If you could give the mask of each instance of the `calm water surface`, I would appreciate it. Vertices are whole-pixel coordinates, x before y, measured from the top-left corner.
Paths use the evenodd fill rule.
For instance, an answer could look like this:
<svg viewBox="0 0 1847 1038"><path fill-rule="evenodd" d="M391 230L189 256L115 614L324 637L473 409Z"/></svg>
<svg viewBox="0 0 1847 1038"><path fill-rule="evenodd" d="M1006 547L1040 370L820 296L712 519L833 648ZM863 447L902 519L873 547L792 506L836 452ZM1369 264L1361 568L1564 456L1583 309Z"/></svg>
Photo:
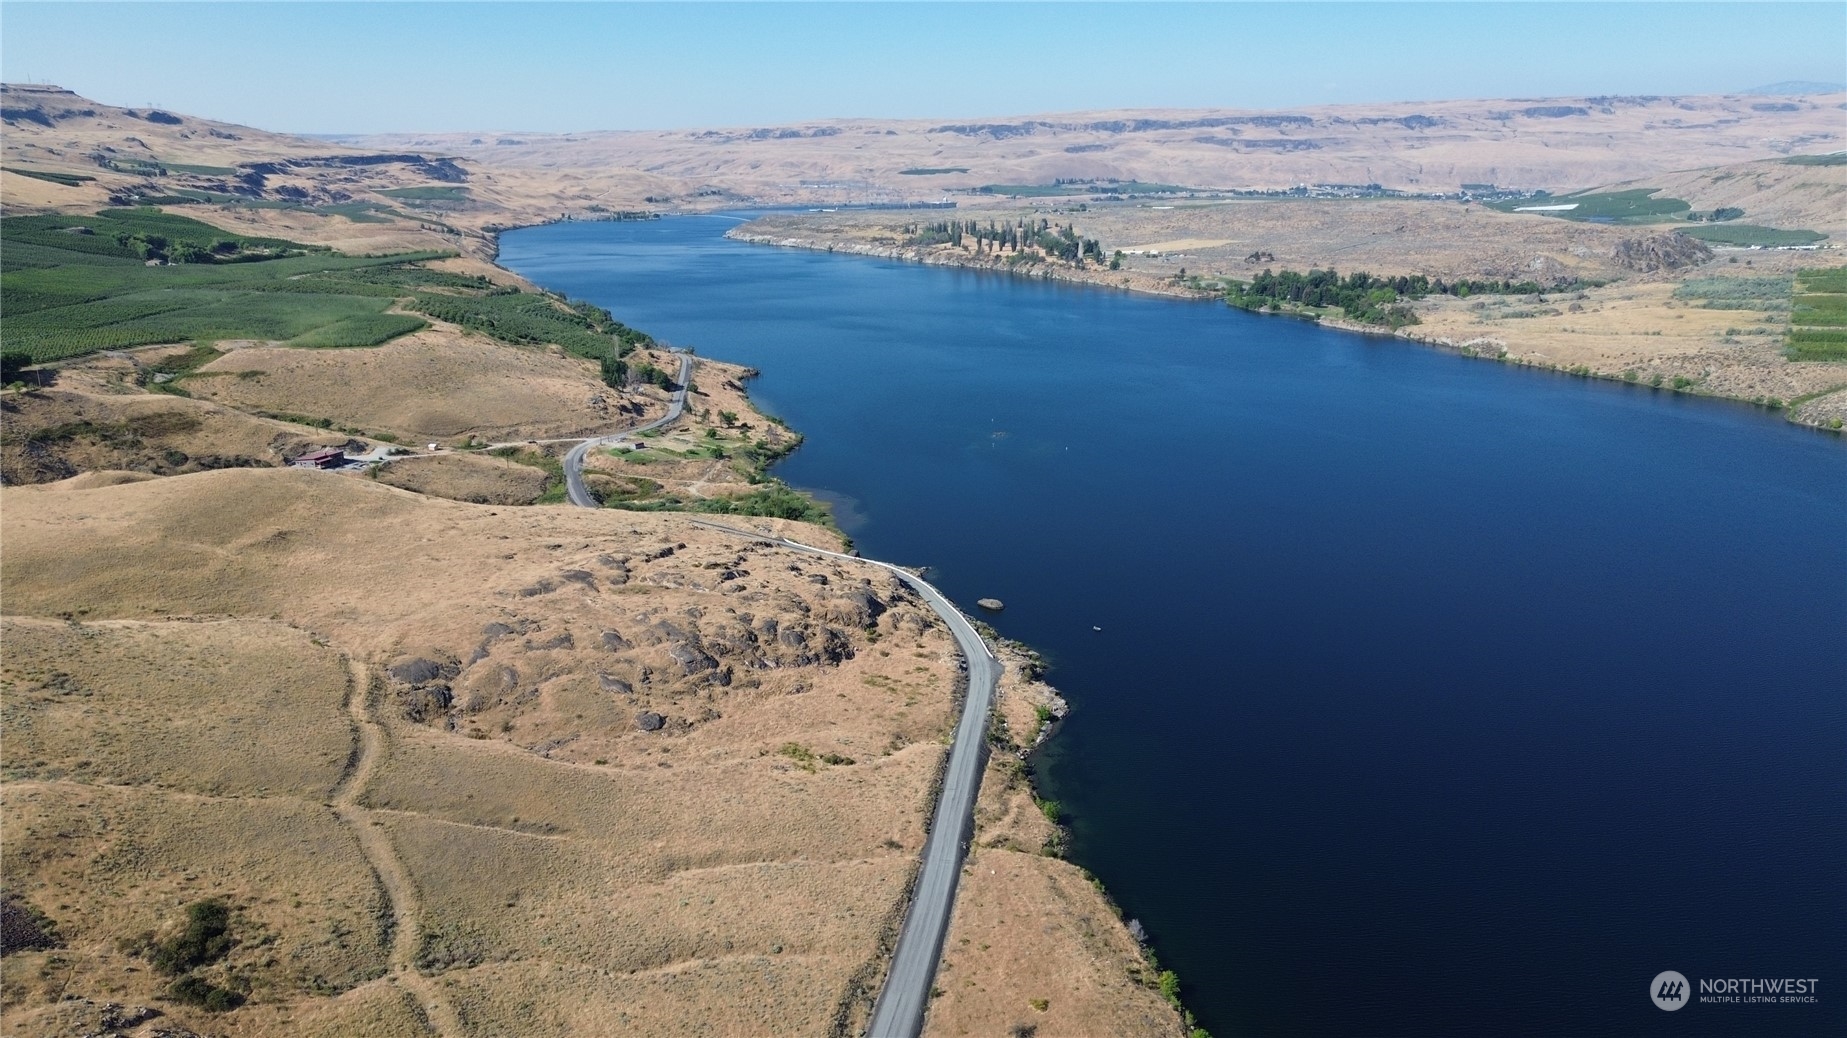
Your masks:
<svg viewBox="0 0 1847 1038"><path fill-rule="evenodd" d="M867 555L927 565L952 598L1006 600L997 628L1045 650L1074 711L1035 767L1073 822L1072 858L1100 876L1128 914L1142 919L1204 1026L1229 1035L1847 1035L1847 451L1839 441L1744 407L1518 369L1197 303L723 241L727 217L548 226L504 235L501 262L547 287L596 302L660 337L763 370L752 395L809 437L778 474L830 498ZM1668 968L1693 977L1819 977L1819 1005L1652 1006L1646 983Z"/></svg>

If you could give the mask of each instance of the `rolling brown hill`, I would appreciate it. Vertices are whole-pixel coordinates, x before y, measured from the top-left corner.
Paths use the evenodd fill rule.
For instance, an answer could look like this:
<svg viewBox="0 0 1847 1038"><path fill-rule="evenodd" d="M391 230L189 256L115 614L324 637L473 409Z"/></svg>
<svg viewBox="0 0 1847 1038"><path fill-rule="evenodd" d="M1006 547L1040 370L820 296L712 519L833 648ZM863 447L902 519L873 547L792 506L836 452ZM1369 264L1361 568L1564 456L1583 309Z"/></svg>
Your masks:
<svg viewBox="0 0 1847 1038"><path fill-rule="evenodd" d="M514 132L368 135L326 140L269 133L183 114L112 108L55 87L8 85L0 89L6 107L5 167L95 177L75 187L4 174L7 208L69 207L186 188L236 196L247 204L237 217L298 235L311 233L279 203L322 208L371 203L374 223L306 222L347 242L380 244L420 233L478 249L484 228L642 209L703 210L738 204L827 204L935 200L994 184L1048 184L1058 179L1112 179L1212 189L1280 189L1313 184L1368 185L1419 193L1450 193L1467 184L1562 191L1758 159L1838 150L1847 144L1847 93L1769 98L1754 95L1589 97L1415 102L1310 107L1288 110L1124 110L985 119L816 121L793 126L536 134Z"/></svg>
<svg viewBox="0 0 1847 1038"><path fill-rule="evenodd" d="M667 204L702 209L724 201L833 203L928 199L989 184L1047 184L1059 178L1110 178L1209 188L1281 189L1304 183L1373 184L1404 191L1445 193L1471 182L1525 188L1574 189L1682 169L1840 148L1847 142L1846 94L1769 99L1755 96L1653 96L1451 101L1312 107L1284 111L1214 110L1123 110L995 119L817 121L794 126L647 132L412 134L353 137L347 143L371 149L436 149L472 167L531 177L568 171L584 180L579 198L632 198L631 170L678 183Z"/></svg>

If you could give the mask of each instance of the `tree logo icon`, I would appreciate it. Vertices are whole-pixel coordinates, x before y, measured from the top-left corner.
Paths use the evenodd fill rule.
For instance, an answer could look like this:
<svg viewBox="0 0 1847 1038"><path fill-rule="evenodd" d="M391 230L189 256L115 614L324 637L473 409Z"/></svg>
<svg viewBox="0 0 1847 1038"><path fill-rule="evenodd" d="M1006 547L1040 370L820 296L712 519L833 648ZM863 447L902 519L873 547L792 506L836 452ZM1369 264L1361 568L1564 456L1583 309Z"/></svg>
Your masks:
<svg viewBox="0 0 1847 1038"><path fill-rule="evenodd" d="M1665 1011L1674 1011L1684 1007L1688 1002L1690 994L1690 986L1685 976L1676 971L1669 970L1660 973L1649 983L1649 995L1655 1005Z"/></svg>

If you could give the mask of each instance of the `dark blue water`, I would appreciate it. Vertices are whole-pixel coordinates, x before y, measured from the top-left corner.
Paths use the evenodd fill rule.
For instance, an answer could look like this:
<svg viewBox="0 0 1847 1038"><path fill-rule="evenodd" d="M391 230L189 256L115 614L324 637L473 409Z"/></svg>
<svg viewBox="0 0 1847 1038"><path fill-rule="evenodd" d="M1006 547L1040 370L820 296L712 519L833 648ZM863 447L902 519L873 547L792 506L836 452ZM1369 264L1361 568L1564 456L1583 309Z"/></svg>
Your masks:
<svg viewBox="0 0 1847 1038"><path fill-rule="evenodd" d="M548 226L504 235L503 264L673 342L762 369L753 396L809 436L779 475L838 500L847 527L867 555L924 565L955 599L1004 598L998 629L1047 651L1074 713L1036 763L1039 780L1072 816L1073 853L1149 931L1204 1026L1229 1035L1847 1035L1847 448L1749 408L1515 368L1202 304L724 241L725 217ZM1670 968L1692 977L1818 977L1819 1005L1699 1005L1664 1014L1645 997L1649 979Z"/></svg>

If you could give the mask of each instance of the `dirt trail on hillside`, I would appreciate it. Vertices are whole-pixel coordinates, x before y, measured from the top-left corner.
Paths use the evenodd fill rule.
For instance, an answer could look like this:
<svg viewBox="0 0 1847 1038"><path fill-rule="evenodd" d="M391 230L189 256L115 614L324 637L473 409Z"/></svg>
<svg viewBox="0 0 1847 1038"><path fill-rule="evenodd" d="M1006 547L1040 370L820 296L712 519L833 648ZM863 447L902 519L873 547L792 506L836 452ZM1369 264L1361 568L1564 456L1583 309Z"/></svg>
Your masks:
<svg viewBox="0 0 1847 1038"><path fill-rule="evenodd" d="M416 960L423 927L416 889L384 828L373 823L373 812L357 802L389 751L388 735L373 713L374 686L371 674L362 663L348 659L352 685L347 704L358 735L358 755L334 792L332 803L335 813L354 830L362 849L388 899L391 916L390 973L387 980L407 991L417 1002L420 1011L433 1031L444 1038L465 1034L459 1018L436 983L417 970Z"/></svg>

